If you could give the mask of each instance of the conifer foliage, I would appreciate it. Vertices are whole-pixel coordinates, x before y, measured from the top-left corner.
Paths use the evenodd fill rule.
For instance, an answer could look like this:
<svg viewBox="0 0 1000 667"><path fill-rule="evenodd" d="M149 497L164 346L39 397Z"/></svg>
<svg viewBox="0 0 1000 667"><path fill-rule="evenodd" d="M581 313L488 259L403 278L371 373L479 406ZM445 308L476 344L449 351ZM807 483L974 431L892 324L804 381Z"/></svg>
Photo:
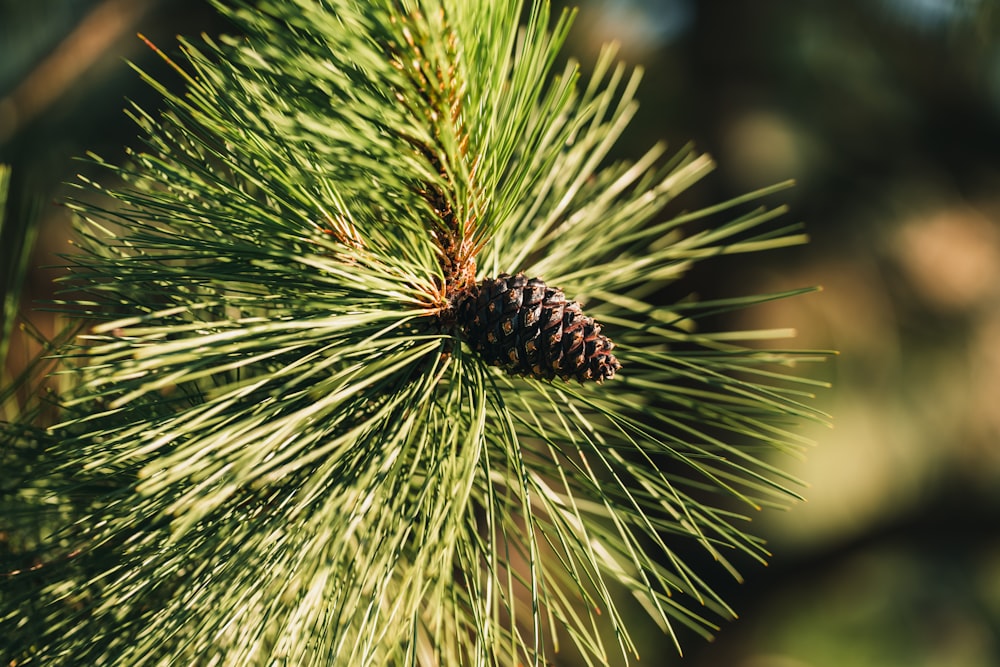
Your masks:
<svg viewBox="0 0 1000 667"><path fill-rule="evenodd" d="M549 664L574 653L590 664L617 664L636 653L620 597L625 590L674 638L680 625L707 635L731 611L710 586L718 564L735 576L735 563L766 556L762 543L744 531L745 511L782 503L795 492L771 458L803 446L794 424L817 416L805 403L815 383L789 374L792 364L817 355L742 347L769 332L700 332L696 317L787 295L743 296L720 302L660 304L662 291L698 261L804 242L796 226L779 223L783 210L748 206L779 187L705 209L667 216L665 206L710 170L712 161L688 148L668 157L660 145L631 163L607 157L634 112L637 78L607 48L586 78L574 62L556 69L572 13L552 17L547 1L481 0L219 0L236 37L182 41L161 54L185 81L179 93L140 73L164 97L162 113L130 107L141 140L124 166L102 162L108 178L82 182L77 249L70 259L71 312L89 321L86 334L59 348L64 391L55 397L62 420L43 431L10 421L3 430L6 451L35 447L31 468L16 493L57 527L39 539L31 571L7 571L0 599L0 633L14 653L5 664L432 665ZM692 546L709 557L691 561Z"/></svg>

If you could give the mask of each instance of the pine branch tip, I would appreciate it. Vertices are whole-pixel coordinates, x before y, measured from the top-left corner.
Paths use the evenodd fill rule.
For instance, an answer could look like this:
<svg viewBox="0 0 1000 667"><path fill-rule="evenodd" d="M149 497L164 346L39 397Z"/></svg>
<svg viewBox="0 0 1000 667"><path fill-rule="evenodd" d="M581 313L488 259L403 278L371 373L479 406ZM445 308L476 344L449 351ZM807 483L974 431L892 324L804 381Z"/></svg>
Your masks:
<svg viewBox="0 0 1000 667"><path fill-rule="evenodd" d="M618 586L630 589L683 656L675 624L709 639L731 610L667 544L676 535L742 582L716 541L759 559L771 556L741 524L753 516L730 505L777 508L789 478L757 450L801 447L785 420L814 415L802 403L815 385L792 384L799 351L755 349L755 340L800 336L794 328L699 334L696 318L768 300L760 296L660 307L661 288L700 259L808 242L795 226L769 227L778 208L765 207L712 229L713 216L795 183L794 179L659 223L665 205L717 165L691 145L670 157L661 141L635 162L608 165L608 151L636 111L635 86L644 69L617 59L621 44L604 45L590 82L580 68L553 68L573 7L553 16L548 2L533 3L526 27L520 3L458 3L452 16L425 16L401 2L211 2L240 28L240 37L192 39L162 50L140 31L137 37L170 66L150 65L188 90L182 94L129 63L167 104L161 115L125 108L143 138L120 165L86 154L116 180L78 176L72 187L92 190L110 203L68 203L80 223L73 277L85 285L84 296L59 303L96 323L60 352L80 386L51 400L60 407L53 460L118 495L80 512L110 538L94 556L94 590L151 620L142 660L170 662L174 645L154 645L153 633L182 635L196 658L240 661L247 649L219 627L236 622L283 645L297 664L334 663L352 651L369 650L374 664L443 662L436 655L471 663L474 651L507 650L514 665L541 659L564 628L588 663L608 664L603 630L619 633L611 654L641 660L618 599ZM92 665L110 659L84 637L119 612L100 609L67 639L45 630L48 655L78 647ZM202 585L158 575L187 558L215 574ZM499 534L528 564L507 562L507 576L525 579L503 589ZM324 622L329 603L345 616L336 630L307 634ZM366 596L403 583L411 590L392 602ZM266 579L285 593L266 601L256 595ZM73 613L46 599L44 614ZM515 611L529 594L533 617ZM317 600L297 607L303 588ZM608 530L620 512L625 532ZM621 549L638 549L626 568ZM411 634L394 622L408 613ZM150 530L129 543L144 519ZM329 518L350 517L346 531ZM600 547L610 556L585 562Z"/></svg>

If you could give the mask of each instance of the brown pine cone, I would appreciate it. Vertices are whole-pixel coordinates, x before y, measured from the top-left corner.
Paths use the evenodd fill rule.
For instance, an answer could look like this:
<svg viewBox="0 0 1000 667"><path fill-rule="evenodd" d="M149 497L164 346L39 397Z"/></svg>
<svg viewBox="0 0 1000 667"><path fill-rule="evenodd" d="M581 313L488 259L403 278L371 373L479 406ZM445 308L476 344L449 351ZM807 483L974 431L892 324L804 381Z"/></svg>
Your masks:
<svg viewBox="0 0 1000 667"><path fill-rule="evenodd" d="M454 301L456 317L465 338L474 350L481 354L488 364L502 367L510 374L550 380L557 376L564 379L593 380L599 383L612 378L621 365L611 352L615 343L600 333L601 327L593 318L585 316L577 302L567 300L561 289L548 286L538 278L526 279L522 272L514 276L504 274L483 280L459 295Z"/></svg>

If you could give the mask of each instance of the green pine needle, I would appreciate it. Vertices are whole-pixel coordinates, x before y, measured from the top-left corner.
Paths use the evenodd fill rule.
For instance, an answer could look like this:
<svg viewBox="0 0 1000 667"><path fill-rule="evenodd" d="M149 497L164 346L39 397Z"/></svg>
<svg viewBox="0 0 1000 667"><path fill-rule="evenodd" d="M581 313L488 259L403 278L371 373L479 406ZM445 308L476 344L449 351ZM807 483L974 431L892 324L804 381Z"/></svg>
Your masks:
<svg viewBox="0 0 1000 667"><path fill-rule="evenodd" d="M799 227L779 222L785 209L745 209L788 184L667 219L663 208L713 169L711 160L688 147L669 158L660 145L635 162L608 162L609 152L635 112L637 79L606 48L586 81L574 63L554 69L572 14L551 18L548 2L534 2L522 27L520 2L455 0L274 0L218 5L245 37L181 42L181 58L166 57L187 83L178 94L142 73L167 104L159 116L131 107L144 144L124 167L102 162L115 184L81 181L81 188L104 195L103 204L74 202L81 219L67 308L102 321L59 352L70 381L39 479L63 480L48 493L73 514L52 537L41 576L0 597L0 628L15 639L14 664L231 665L546 664L570 643L590 665L620 662L637 653L620 595L626 589L678 645L681 626L708 637L732 611L712 589L713 578L768 555L760 540L745 532L748 513L798 497L774 454L797 453L806 443L794 429L804 419L823 419L808 403L820 383L795 376L796 364L820 360L823 354L755 349L744 344L787 332L701 332L698 318L798 293L661 305L659 294L701 260L804 243ZM485 364L461 338L451 303L474 281L518 270L560 287L605 326L624 368L604 385L515 378ZM720 565L719 573L690 562L692 544Z"/></svg>

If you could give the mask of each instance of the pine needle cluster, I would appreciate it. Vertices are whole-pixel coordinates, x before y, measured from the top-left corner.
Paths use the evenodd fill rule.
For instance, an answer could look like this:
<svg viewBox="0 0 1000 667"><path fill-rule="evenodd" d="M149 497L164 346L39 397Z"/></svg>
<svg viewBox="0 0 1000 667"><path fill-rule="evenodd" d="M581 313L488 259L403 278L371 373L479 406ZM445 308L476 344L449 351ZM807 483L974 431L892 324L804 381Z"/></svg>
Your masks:
<svg viewBox="0 0 1000 667"><path fill-rule="evenodd" d="M817 355L750 348L744 344L776 332L701 332L696 318L788 294L661 305L658 296L700 260L803 243L799 227L780 223L783 210L748 206L783 186L667 218L663 208L712 169L711 159L687 148L671 156L659 144L635 162L611 162L608 153L635 113L638 78L606 49L585 78L575 62L556 67L573 14L552 15L547 1L467 0L268 0L218 3L240 36L180 42L180 56L161 54L185 80L179 93L142 74L163 95L163 113L129 108L143 139L124 166L103 162L109 179L81 182L80 222L65 308L98 322L59 351L68 389L56 398L62 421L45 431L33 478L62 527L40 543L39 568L8 577L0 601L0 634L13 638L12 664L232 665L547 664L569 644L590 665L620 661L635 652L620 597L628 591L672 637L682 625L708 635L731 611L688 557L694 544L735 576L737 560L765 558L763 543L744 531L747 512L795 498L794 483L772 464L773 455L803 447L794 425L819 416L806 403L814 384L790 368ZM509 375L486 362L456 323L455 302L482 280L522 272L564 290L613 339L621 371L603 384ZM5 443L25 435L7 424Z"/></svg>

